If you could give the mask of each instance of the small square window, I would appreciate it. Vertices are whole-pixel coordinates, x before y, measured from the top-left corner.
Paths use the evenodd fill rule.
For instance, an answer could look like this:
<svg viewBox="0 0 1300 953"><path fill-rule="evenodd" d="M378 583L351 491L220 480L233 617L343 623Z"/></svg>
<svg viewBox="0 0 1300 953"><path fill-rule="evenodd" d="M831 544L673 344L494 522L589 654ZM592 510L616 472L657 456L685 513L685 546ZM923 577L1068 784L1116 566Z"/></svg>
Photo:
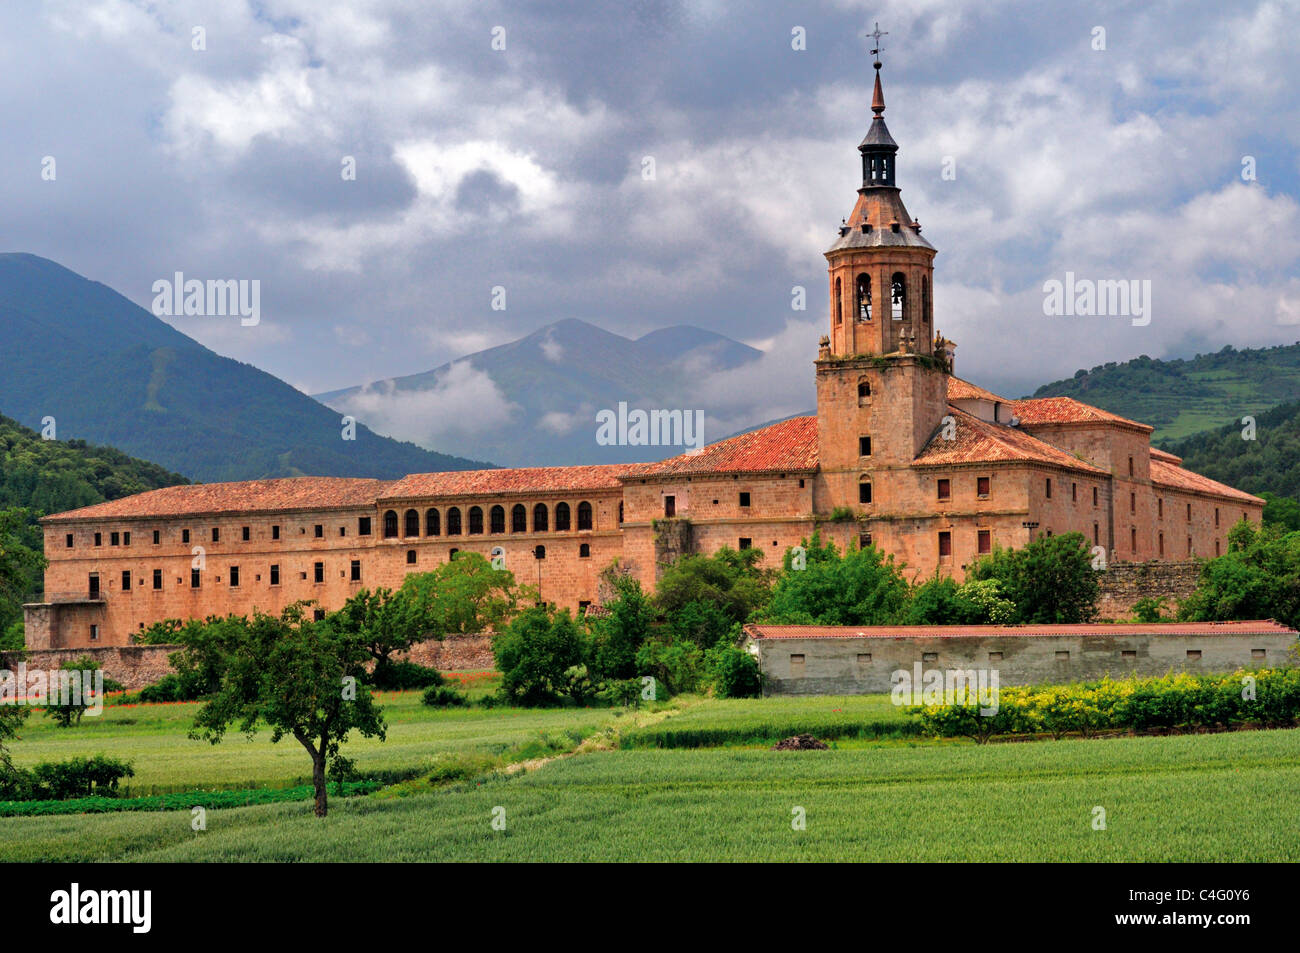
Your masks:
<svg viewBox="0 0 1300 953"><path fill-rule="evenodd" d="M1192 650L1190 649L1186 651L1186 656L1188 660L1200 660L1202 656L1201 650Z"/></svg>
<svg viewBox="0 0 1300 953"><path fill-rule="evenodd" d="M743 508L751 506L751 496L750 492L739 492L739 506Z"/></svg>
<svg viewBox="0 0 1300 953"><path fill-rule="evenodd" d="M1251 658L1262 659L1266 657L1266 649L1251 649Z"/></svg>
<svg viewBox="0 0 1300 953"><path fill-rule="evenodd" d="M999 651L992 651L988 653L988 660L992 662L1003 661L1003 653Z"/></svg>
<svg viewBox="0 0 1300 953"><path fill-rule="evenodd" d="M1135 660L1137 656L1136 650L1121 650L1121 658L1127 660Z"/></svg>
<svg viewBox="0 0 1300 953"><path fill-rule="evenodd" d="M1056 650L1055 653L1055 658L1058 660L1069 660L1070 656L1070 652L1067 650Z"/></svg>
<svg viewBox="0 0 1300 953"><path fill-rule="evenodd" d="M938 658L938 652L923 652L922 657L922 662L935 662Z"/></svg>
<svg viewBox="0 0 1300 953"><path fill-rule="evenodd" d="M742 537L739 540L738 548L741 550L747 550L752 548L752 538Z"/></svg>

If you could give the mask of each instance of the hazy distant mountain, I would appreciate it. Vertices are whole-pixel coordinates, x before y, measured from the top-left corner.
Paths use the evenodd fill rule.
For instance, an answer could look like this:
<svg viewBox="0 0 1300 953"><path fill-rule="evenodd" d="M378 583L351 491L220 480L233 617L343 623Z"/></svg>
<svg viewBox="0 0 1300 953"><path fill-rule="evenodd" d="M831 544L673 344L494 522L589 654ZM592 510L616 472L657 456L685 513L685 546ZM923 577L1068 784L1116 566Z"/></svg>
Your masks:
<svg viewBox="0 0 1300 953"><path fill-rule="evenodd" d="M379 432L424 444L438 434L455 433L440 442L470 456L485 457L506 465L551 465L628 462L659 459L682 451L683 447L603 446L596 443L596 412L626 403L630 409L697 409L689 397L699 374L736 368L759 358L763 352L719 334L691 326L668 327L633 340L572 318L552 324L515 341L487 349L429 371L316 395L317 399L340 412L352 414ZM463 407L464 425L446 417L455 407ZM710 441L721 436L705 430Z"/></svg>
<svg viewBox="0 0 1300 953"><path fill-rule="evenodd" d="M59 440L80 439L111 446L196 480L211 481L305 474L389 478L416 472L484 466L378 435L359 425L355 441L342 441L339 415L282 381L254 367L217 355L103 284L89 280L49 260L30 254L0 254L0 412L39 431L43 417L54 417Z"/></svg>

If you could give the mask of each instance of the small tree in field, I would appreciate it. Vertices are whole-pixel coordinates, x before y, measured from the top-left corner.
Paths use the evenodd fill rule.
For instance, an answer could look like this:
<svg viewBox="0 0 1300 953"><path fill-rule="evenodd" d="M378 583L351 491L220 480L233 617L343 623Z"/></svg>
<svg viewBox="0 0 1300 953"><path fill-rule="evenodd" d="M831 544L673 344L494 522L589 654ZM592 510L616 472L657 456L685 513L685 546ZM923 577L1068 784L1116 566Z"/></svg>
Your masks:
<svg viewBox="0 0 1300 953"><path fill-rule="evenodd" d="M233 723L250 738L262 722L271 728L273 743L290 734L312 757L316 817L327 816L327 768L340 762L340 747L354 729L367 737L386 738L386 724L362 678L371 655L361 637L334 624L333 620L309 621L300 602L286 608L280 618L260 613L234 626L235 617L223 621L221 639L192 638L183 651L193 666L219 673L219 687L199 711L191 736L218 743Z"/></svg>

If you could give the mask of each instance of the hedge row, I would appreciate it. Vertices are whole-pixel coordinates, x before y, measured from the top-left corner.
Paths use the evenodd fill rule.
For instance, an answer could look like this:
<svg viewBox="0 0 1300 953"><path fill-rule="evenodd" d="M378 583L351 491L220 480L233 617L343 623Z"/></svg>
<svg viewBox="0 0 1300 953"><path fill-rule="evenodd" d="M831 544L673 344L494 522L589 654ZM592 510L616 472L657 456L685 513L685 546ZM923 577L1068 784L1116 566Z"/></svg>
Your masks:
<svg viewBox="0 0 1300 953"><path fill-rule="evenodd" d="M0 801L0 817L53 815L134 811L150 811L191 810L195 807L214 809L240 807L249 805L310 800L314 797L313 785L301 785L295 787L280 789L259 788L240 791L197 791L130 798L90 797L67 800L16 801ZM342 782L342 796L369 794L384 785L377 781ZM331 782L328 789L332 795L339 791L339 783Z"/></svg>
<svg viewBox="0 0 1300 953"><path fill-rule="evenodd" d="M926 734L942 737L970 737L981 743L993 736L1047 733L1055 738L1074 733L1088 738L1101 731L1220 730L1245 723L1281 728L1295 725L1300 715L1300 668L1279 668L1206 675L1184 673L1064 685L1002 688L995 711L984 714L974 696L946 705L929 705L911 709Z"/></svg>

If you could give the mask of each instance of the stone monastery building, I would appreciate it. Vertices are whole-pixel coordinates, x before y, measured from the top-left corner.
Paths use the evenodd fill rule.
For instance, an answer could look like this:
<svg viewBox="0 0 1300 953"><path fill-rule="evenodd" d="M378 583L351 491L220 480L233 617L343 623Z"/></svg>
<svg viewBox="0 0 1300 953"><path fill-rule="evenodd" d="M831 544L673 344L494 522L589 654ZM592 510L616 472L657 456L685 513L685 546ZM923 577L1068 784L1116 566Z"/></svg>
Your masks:
<svg viewBox="0 0 1300 953"><path fill-rule="evenodd" d="M616 558L652 588L665 563L684 551L710 553L722 547L759 548L767 565L779 565L784 552L817 529L842 546L875 545L925 576L936 570L961 578L967 562L996 545L1020 548L1037 534L1081 533L1117 561L1183 560L1219 554L1235 521L1260 519L1264 501L1184 469L1179 458L1150 447L1151 427L1067 398L1008 400L953 375L953 346L933 327L932 274L935 251L905 208L895 182L897 145L886 128L878 62L870 128L859 149L864 177L854 205L828 252L831 315L815 366L817 415L789 420L651 464L528 468L417 474L394 481L308 477L165 488L44 518L46 602L26 607L29 648L127 645L132 633L162 619L278 610L300 599L333 611L361 587L399 586L406 573L429 570L461 551L501 548L518 581L539 586L542 600L579 610L598 602L598 574Z"/></svg>

